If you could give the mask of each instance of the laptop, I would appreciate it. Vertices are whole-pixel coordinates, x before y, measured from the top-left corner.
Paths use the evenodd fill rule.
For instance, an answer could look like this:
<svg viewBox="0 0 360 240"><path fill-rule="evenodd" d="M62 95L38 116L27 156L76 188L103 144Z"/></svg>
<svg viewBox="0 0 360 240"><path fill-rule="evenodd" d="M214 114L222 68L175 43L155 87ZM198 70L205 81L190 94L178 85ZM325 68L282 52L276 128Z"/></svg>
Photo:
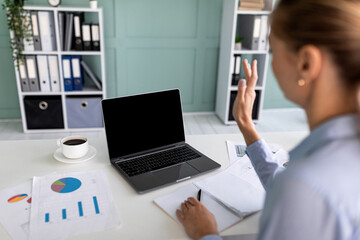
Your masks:
<svg viewBox="0 0 360 240"><path fill-rule="evenodd" d="M108 150L111 163L116 169L138 193L143 193L168 185L187 180L193 177L220 167L221 165L212 160L186 143L185 139L180 94L178 89L169 90L102 100L102 107Z"/></svg>

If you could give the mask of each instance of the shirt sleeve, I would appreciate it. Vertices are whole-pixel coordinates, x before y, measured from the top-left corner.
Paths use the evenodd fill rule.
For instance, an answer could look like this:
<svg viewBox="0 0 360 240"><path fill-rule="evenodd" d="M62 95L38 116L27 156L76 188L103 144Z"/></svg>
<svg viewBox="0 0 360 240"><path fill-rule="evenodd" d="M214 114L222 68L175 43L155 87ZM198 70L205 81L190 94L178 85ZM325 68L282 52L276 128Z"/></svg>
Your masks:
<svg viewBox="0 0 360 240"><path fill-rule="evenodd" d="M200 240L222 240L222 238L220 236L213 234L209 235L207 235L201 238Z"/></svg>
<svg viewBox="0 0 360 240"><path fill-rule="evenodd" d="M261 139L248 146L246 151L263 186L265 190L268 190L269 185L273 180L275 176L284 170L284 167L279 166L278 162L267 143L262 139Z"/></svg>
<svg viewBox="0 0 360 240"><path fill-rule="evenodd" d="M294 240L315 239L339 239L336 234L337 225L336 214L326 200L316 188L306 183L302 179L297 179L291 176L283 177L285 174L280 174L274 181L271 191L268 191L261 219L258 239L265 240L285 240L290 239Z"/></svg>

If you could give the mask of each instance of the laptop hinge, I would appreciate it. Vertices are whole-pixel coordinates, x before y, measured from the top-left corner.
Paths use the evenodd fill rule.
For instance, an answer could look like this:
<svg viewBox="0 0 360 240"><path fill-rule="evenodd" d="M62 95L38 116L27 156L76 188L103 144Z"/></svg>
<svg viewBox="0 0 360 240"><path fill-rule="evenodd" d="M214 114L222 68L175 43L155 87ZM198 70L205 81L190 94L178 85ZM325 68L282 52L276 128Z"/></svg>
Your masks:
<svg viewBox="0 0 360 240"><path fill-rule="evenodd" d="M165 146L160 147L145 151L139 152L134 154L130 154L122 157L116 158L111 159L110 161L114 163L119 162L126 161L133 158L140 156L142 156L152 154L158 152L164 151L170 149L183 146L185 145L185 141L184 141Z"/></svg>

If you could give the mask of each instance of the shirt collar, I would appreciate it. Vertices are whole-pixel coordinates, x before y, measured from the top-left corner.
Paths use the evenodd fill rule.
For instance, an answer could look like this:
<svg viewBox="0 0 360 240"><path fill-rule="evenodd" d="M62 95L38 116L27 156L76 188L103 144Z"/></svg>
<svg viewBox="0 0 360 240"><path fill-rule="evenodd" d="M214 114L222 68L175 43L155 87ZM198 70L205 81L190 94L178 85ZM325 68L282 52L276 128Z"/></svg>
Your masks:
<svg viewBox="0 0 360 240"><path fill-rule="evenodd" d="M290 159L293 160L304 158L320 147L325 145L325 143L333 140L352 137L360 134L360 114L349 114L333 118L329 120L317 127L311 132L309 136L304 139L301 143L290 152Z"/></svg>

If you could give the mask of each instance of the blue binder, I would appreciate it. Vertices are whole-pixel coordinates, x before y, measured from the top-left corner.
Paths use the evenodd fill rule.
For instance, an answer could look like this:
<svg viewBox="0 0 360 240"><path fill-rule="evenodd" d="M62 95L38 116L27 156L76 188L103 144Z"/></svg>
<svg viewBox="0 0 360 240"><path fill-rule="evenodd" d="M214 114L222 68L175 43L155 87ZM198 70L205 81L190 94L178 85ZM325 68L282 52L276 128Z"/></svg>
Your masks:
<svg viewBox="0 0 360 240"><path fill-rule="evenodd" d="M71 60L72 60L71 56L62 56L63 75L64 83L64 87L65 91L73 91L73 82L72 71L72 67Z"/></svg>
<svg viewBox="0 0 360 240"><path fill-rule="evenodd" d="M73 90L77 91L81 91L83 88L83 80L81 64L80 65L81 60L81 56L72 56L71 62L72 68L73 86Z"/></svg>

